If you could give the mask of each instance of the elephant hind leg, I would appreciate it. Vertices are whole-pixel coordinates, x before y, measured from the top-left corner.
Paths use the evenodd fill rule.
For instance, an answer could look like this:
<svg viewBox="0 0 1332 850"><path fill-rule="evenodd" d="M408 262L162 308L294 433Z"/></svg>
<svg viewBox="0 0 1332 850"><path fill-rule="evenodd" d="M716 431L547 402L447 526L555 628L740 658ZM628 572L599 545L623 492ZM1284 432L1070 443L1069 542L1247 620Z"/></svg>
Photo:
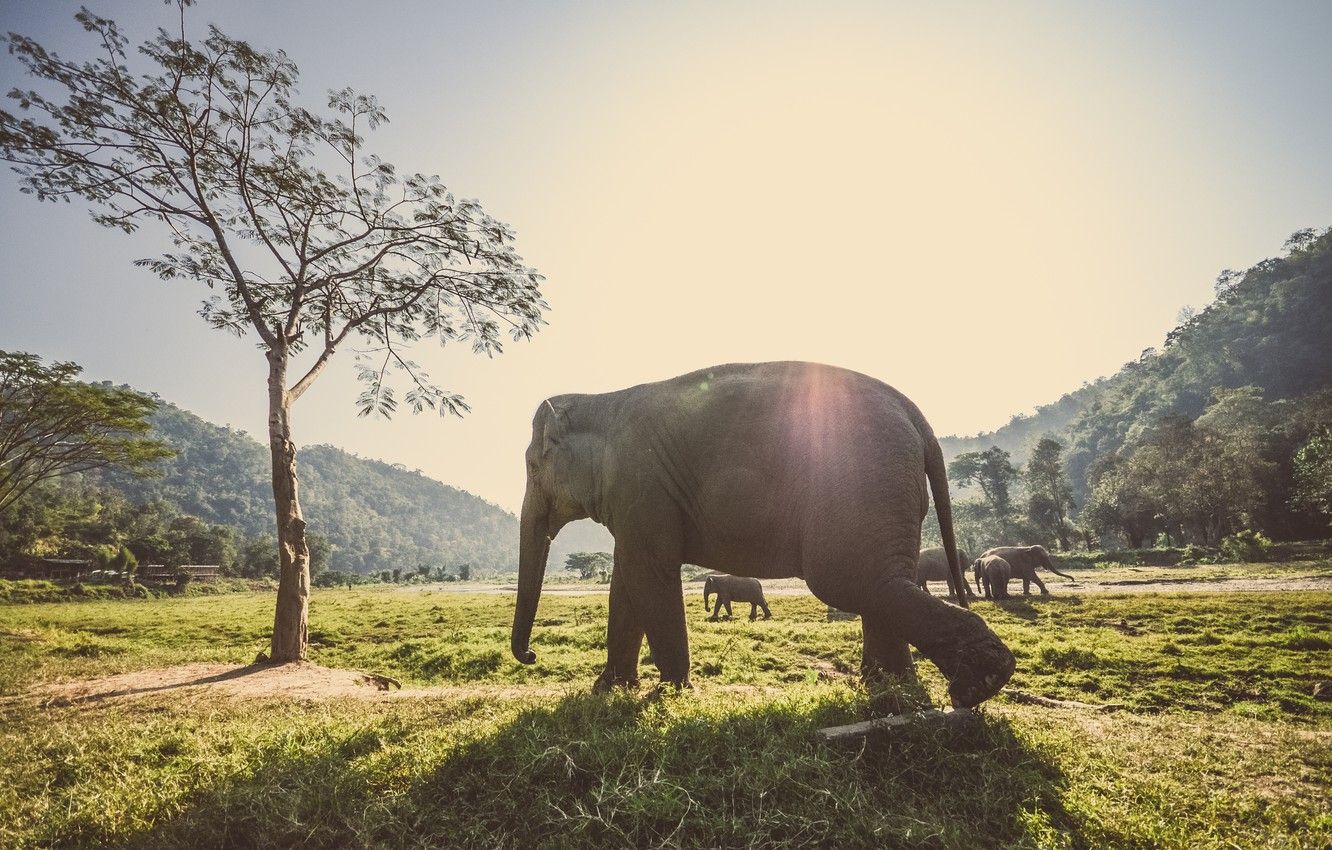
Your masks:
<svg viewBox="0 0 1332 850"><path fill-rule="evenodd" d="M883 618L875 616L862 616L863 648L861 671L864 677L868 678L874 675L884 673L902 676L915 676L915 670L908 643L905 639L895 633Z"/></svg>
<svg viewBox="0 0 1332 850"><path fill-rule="evenodd" d="M829 573L806 571L810 586L817 597L834 607L860 614L867 624L874 621L869 633L875 641L874 653L888 653L887 637L882 644L874 636L879 628L887 635L914 645L937 666L949 681L949 693L955 706L972 707L995 695L1012 675L1016 664L1012 653L977 614L946 602L923 591L908 577L881 571L857 587L844 580L825 583L819 580Z"/></svg>
<svg viewBox="0 0 1332 850"><path fill-rule="evenodd" d="M764 612L764 619L771 619L771 612L765 600L761 600L759 604Z"/></svg>

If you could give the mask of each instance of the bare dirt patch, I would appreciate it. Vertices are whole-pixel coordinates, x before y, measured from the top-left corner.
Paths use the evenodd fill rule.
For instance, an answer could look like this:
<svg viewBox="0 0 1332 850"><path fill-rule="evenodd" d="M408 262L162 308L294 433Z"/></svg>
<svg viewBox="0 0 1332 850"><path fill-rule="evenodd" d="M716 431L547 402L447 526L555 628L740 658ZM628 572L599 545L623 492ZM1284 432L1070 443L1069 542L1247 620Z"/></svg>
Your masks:
<svg viewBox="0 0 1332 850"><path fill-rule="evenodd" d="M470 686L439 686L424 688L398 688L385 677L370 673L323 667L309 661L282 665L265 664L239 665L200 663L148 669L103 677L54 683L34 690L30 695L49 705L68 705L114 699L129 699L169 694L174 698L227 698L231 699L280 698L299 700L321 700L346 697L371 698L442 696L461 698L476 696L530 696L559 692L555 689L542 687Z"/></svg>

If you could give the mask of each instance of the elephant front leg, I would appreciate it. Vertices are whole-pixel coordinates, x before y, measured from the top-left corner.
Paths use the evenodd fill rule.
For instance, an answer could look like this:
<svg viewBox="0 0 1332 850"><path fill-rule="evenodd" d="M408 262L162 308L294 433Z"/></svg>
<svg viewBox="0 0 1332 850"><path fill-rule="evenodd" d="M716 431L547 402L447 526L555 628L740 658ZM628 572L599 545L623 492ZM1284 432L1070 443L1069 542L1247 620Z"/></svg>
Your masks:
<svg viewBox="0 0 1332 850"><path fill-rule="evenodd" d="M758 608L756 603L751 602L751 611L749 615L749 620L752 622L757 620L757 612Z"/></svg>
<svg viewBox="0 0 1332 850"><path fill-rule="evenodd" d="M1031 579L1039 588L1041 594L1048 595L1049 593L1048 589L1039 577L1033 572Z"/></svg>
<svg viewBox="0 0 1332 850"><path fill-rule="evenodd" d="M611 582L607 636L607 664L593 686L594 693L606 692L615 687L635 688L639 685L638 674L638 662L645 630L635 614L624 580L613 573Z"/></svg>
<svg viewBox="0 0 1332 850"><path fill-rule="evenodd" d="M692 687L689 678L690 660L683 593L678 555L673 557L648 547L638 548L631 544L623 545L617 540L615 554L615 572L624 576L626 589L633 610L643 625L653 659L660 673L662 683L682 688Z"/></svg>

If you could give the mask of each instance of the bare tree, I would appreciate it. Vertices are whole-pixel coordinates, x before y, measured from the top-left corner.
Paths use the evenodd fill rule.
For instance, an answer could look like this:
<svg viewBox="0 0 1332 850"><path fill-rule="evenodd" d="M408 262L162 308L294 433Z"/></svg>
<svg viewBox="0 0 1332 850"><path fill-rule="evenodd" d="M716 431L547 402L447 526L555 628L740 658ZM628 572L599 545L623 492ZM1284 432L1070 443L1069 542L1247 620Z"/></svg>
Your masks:
<svg viewBox="0 0 1332 850"><path fill-rule="evenodd" d="M468 408L460 396L443 390L404 355L404 346L423 337L463 341L487 356L500 351L505 330L515 339L529 338L542 323L541 276L516 254L513 232L471 200L457 198L433 175L400 176L392 165L365 151L363 133L388 120L375 99L346 89L329 92L324 116L295 105L298 69L283 52L263 52L210 26L201 42L186 38L186 0L180 0L178 31L160 30L132 54L115 23L82 9L75 18L99 45L95 59L67 61L26 36L9 33L8 48L43 90L13 90L17 114L0 111L0 155L20 175L22 190L44 200L86 199L97 223L132 233L145 221L165 226L175 249L137 263L164 278L200 281L212 291L199 312L213 328L256 337L268 360L268 426L281 569L272 646L273 661L291 661L305 656L309 582L309 554L298 491L291 408L352 336L366 345L357 365L366 387L358 402L361 414L392 414L399 402L385 376L393 370L406 378L405 402L416 412L426 408L460 414Z"/></svg>

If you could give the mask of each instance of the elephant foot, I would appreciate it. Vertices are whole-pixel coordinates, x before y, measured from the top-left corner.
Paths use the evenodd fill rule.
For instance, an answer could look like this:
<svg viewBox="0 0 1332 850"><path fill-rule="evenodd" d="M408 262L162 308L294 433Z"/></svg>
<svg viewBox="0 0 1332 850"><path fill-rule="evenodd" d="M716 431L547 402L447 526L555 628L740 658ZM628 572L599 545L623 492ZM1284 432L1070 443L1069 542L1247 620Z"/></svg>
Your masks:
<svg viewBox="0 0 1332 850"><path fill-rule="evenodd" d="M1011 677L1015 669L1015 658L1006 645L995 634L991 633L964 645L958 651L953 669L946 672L949 679L949 693L954 708L973 708L998 693Z"/></svg>
<svg viewBox="0 0 1332 850"><path fill-rule="evenodd" d="M750 616L748 619L752 622L756 621L759 618L756 616Z"/></svg>
<svg viewBox="0 0 1332 850"><path fill-rule="evenodd" d="M649 699L655 699L670 695L676 695L688 691L692 691L693 687L692 682L688 679L679 682L661 681L653 687L649 695Z"/></svg>
<svg viewBox="0 0 1332 850"><path fill-rule="evenodd" d="M622 688L628 690L637 690L640 684L638 678L623 678L610 676L603 672L595 681L592 688L592 693L597 694L608 693L617 688Z"/></svg>
<svg viewBox="0 0 1332 850"><path fill-rule="evenodd" d="M717 616L714 616L707 618L706 622L718 622L719 618Z"/></svg>

